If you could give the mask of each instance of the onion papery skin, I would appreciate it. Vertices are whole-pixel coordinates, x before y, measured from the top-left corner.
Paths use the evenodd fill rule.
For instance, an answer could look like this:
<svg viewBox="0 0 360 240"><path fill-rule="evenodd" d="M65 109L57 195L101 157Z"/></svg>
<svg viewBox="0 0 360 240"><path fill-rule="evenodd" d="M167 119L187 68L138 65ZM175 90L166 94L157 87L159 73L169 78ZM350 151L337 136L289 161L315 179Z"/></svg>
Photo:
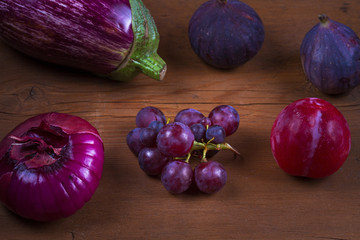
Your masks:
<svg viewBox="0 0 360 240"><path fill-rule="evenodd" d="M166 63L156 54L159 42L159 35L154 21L149 12L140 0L36 0L0 0L0 39L21 52L41 60L91 72L97 75L121 81L129 80L137 73L141 71L148 76L159 80L164 77L166 70Z"/></svg>
<svg viewBox="0 0 360 240"><path fill-rule="evenodd" d="M90 200L98 186L101 179L104 159L104 149L102 140L97 130L87 121L79 117L67 114L54 112L37 115L23 122L8 134L0 143L0 201L11 210L20 216L38 221L51 221L70 216L82 207L86 202Z"/></svg>
<svg viewBox="0 0 360 240"><path fill-rule="evenodd" d="M328 18L325 14L319 16L320 22L311 29L304 37L300 50L302 65L307 79L317 88L322 92L326 94L344 94L360 84L360 40L356 34L352 29L345 25Z"/></svg>
<svg viewBox="0 0 360 240"><path fill-rule="evenodd" d="M261 48L265 37L264 26L259 16L253 8L242 2L237 0L209 0L201 5L195 12L191 18L188 31L189 38L193 51L205 62L214 67L222 69L231 69L246 63L256 55Z"/></svg>

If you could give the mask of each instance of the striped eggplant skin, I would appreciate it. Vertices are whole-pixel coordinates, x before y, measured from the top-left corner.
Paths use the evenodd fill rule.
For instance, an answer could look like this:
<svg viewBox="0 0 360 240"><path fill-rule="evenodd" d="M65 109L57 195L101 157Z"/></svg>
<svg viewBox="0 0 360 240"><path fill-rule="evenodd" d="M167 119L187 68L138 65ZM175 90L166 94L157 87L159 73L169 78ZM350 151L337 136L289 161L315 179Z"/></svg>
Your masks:
<svg viewBox="0 0 360 240"><path fill-rule="evenodd" d="M360 84L360 40L356 34L352 29L345 25L328 18L325 14L319 15L320 22L311 29L304 37L300 50L301 60L304 71L307 78L312 84L322 92L328 94L344 94Z"/></svg>
<svg viewBox="0 0 360 240"><path fill-rule="evenodd" d="M130 5L128 0L103 0L99 1L93 0L89 1L81 0L0 0L0 36L5 42L24 53L39 59L54 63L77 68L101 74L107 74L117 69L120 63L124 61L130 50L134 39L132 28L132 17Z"/></svg>
<svg viewBox="0 0 360 240"><path fill-rule="evenodd" d="M103 143L97 130L87 121L76 116L53 112L38 115L23 122L7 135L0 143L0 201L11 210L20 216L38 221L50 221L69 216L73 214L89 201L97 188L102 174L104 155Z"/></svg>
<svg viewBox="0 0 360 240"><path fill-rule="evenodd" d="M0 39L22 52L39 59L46 61L89 71L99 76L121 81L127 81L134 77L137 73L141 72L150 77L159 80L163 79L167 70L166 63L157 53L159 42L159 34L152 16L141 0L92 0L88 1L80 0L0 0Z"/></svg>

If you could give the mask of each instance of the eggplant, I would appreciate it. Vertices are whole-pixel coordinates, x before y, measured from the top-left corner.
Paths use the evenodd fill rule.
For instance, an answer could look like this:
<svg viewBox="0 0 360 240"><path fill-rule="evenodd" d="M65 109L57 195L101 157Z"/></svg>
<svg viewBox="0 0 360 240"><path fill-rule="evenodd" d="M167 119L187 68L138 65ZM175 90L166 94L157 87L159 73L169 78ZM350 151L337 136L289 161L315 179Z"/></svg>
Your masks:
<svg viewBox="0 0 360 240"><path fill-rule="evenodd" d="M0 0L0 39L17 50L38 59L57 64L88 71L100 76L122 81L129 80L140 71L153 79L162 80L166 72L166 63L157 53L159 42L159 35L154 21L149 11L140 0L15 0Z"/></svg>
<svg viewBox="0 0 360 240"><path fill-rule="evenodd" d="M345 93L356 87L360 82L360 39L352 29L345 25L329 18L324 13L319 16L320 23L316 24L305 36L302 42L300 50L301 60L304 71L307 78L312 84L322 92L326 94L340 94Z"/></svg>

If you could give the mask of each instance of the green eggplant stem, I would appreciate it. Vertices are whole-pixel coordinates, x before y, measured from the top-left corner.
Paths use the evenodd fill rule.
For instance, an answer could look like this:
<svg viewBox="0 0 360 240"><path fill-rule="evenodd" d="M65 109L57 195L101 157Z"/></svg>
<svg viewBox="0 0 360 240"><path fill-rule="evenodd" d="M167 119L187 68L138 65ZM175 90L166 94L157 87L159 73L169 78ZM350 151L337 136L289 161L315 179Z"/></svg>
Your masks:
<svg viewBox="0 0 360 240"><path fill-rule="evenodd" d="M165 63L158 54L154 54L145 58L133 59L131 59L132 63L146 75L154 79L158 80L162 80L166 74L167 66Z"/></svg>
<svg viewBox="0 0 360 240"><path fill-rule="evenodd" d="M130 53L126 60L114 71L107 76L110 78L116 80L125 81L130 79L140 72L141 72L150 77L157 80L162 80L166 73L167 67L165 62L157 53L159 42L159 35L154 21L148 9L146 8L141 0L129 0L132 12L132 27L134 35L134 42Z"/></svg>

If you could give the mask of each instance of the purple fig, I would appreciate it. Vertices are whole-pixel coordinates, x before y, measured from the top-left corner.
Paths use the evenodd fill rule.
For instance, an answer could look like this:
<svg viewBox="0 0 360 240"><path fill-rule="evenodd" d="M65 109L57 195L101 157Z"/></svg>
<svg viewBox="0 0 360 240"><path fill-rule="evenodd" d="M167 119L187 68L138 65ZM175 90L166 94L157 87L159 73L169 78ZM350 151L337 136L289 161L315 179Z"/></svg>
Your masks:
<svg viewBox="0 0 360 240"><path fill-rule="evenodd" d="M320 23L316 25L308 32L303 40L300 51L303 68L306 76L310 82L322 92L328 94L339 94L344 93L357 86L360 82L360 40L354 31L345 25L330 19L325 14L319 15Z"/></svg>
<svg viewBox="0 0 360 240"><path fill-rule="evenodd" d="M201 59L208 64L214 67L224 69L228 69L236 67L245 63L254 57L260 49L264 40L264 29L262 21L256 12L249 5L237 0L209 0L201 5L194 13L189 23L188 34L192 48Z"/></svg>
<svg viewBox="0 0 360 240"><path fill-rule="evenodd" d="M47 0L0 0L0 39L18 50L31 56L45 61L81 69L92 72L98 75L118 80L127 80L140 71L153 78L159 80L164 77L166 70L166 64L157 54L159 35L155 23L148 10L143 4L141 0L68 0L51 1Z"/></svg>

